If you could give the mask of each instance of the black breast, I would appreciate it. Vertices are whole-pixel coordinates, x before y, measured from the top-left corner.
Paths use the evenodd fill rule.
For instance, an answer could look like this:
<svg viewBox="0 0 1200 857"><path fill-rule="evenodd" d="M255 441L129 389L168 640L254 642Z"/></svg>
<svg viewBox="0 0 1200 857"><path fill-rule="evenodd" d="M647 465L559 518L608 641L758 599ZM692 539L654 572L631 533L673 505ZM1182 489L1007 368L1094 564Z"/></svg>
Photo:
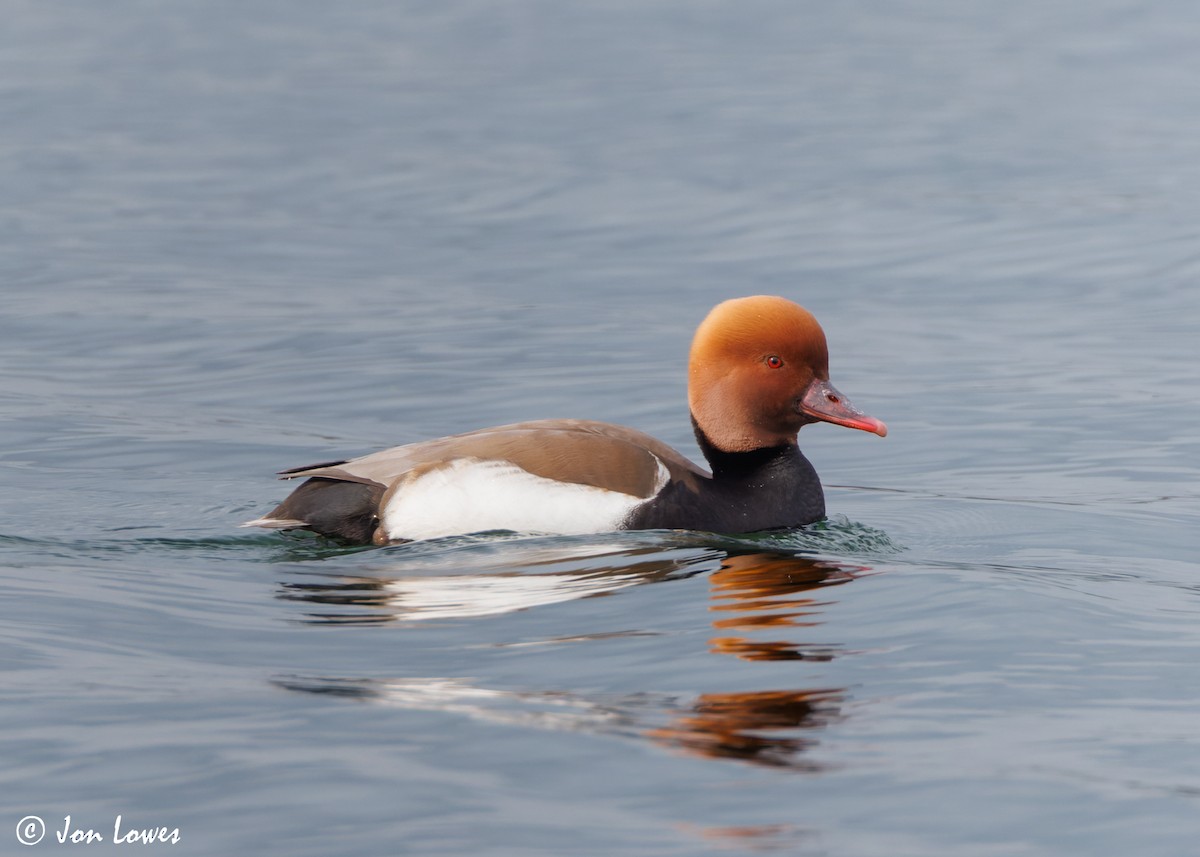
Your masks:
<svg viewBox="0 0 1200 857"><path fill-rule="evenodd" d="M715 450L700 433L702 450L713 468L712 480L698 480L695 488L681 482L673 482L656 497L633 510L625 525L631 529L690 529L724 533L741 533L803 525L823 519L826 515L823 491L814 467L793 443L745 453L728 453Z"/></svg>

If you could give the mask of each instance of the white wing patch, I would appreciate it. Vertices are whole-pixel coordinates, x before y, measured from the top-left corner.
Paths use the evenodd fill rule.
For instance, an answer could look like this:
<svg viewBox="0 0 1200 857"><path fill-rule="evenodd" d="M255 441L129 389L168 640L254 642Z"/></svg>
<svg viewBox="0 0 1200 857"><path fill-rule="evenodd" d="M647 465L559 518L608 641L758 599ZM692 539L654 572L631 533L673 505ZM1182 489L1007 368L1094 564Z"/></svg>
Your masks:
<svg viewBox="0 0 1200 857"><path fill-rule="evenodd" d="M380 517L389 539L422 539L492 530L560 534L584 534L616 530L634 507L645 502L643 498L586 485L562 482L537 476L507 462L463 458L405 481L386 502ZM658 460L658 490L670 477L664 465Z"/></svg>

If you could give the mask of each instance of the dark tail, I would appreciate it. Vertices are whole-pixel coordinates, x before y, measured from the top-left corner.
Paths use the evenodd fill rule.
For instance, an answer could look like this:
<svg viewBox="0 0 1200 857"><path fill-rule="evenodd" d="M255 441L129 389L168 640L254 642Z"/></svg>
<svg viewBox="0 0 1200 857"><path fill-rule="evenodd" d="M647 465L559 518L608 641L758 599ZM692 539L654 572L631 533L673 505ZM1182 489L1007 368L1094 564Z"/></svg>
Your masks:
<svg viewBox="0 0 1200 857"><path fill-rule="evenodd" d="M371 544L378 524L379 503L383 494L383 486L316 477L312 477L301 484L279 506L266 516L242 525L279 529L309 529L322 535L353 544Z"/></svg>

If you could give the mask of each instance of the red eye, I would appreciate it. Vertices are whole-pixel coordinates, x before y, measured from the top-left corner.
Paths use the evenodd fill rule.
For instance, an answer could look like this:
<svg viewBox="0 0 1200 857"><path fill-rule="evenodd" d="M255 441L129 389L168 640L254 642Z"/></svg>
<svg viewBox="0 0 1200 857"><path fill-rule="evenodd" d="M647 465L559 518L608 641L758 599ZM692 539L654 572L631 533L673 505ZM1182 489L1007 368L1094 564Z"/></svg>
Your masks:
<svg viewBox="0 0 1200 857"><path fill-rule="evenodd" d="M776 369L781 368L784 364L782 359L776 355L772 355L767 357L765 361L769 368Z"/></svg>

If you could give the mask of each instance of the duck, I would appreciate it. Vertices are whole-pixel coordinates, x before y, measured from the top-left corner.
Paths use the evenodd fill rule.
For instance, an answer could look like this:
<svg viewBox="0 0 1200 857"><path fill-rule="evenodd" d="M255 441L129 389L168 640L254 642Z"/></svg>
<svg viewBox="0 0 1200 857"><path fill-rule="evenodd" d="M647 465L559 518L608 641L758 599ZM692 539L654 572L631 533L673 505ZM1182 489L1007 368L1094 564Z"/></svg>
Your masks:
<svg viewBox="0 0 1200 857"><path fill-rule="evenodd" d="M737 534L797 527L823 520L826 514L823 489L815 469L798 447L798 432L803 426L821 421L886 437L887 425L858 409L830 383L826 335L811 312L781 296L758 295L727 300L714 307L695 330L688 361L688 402L694 436L710 470L702 468L664 442L635 429L588 419L544 419L499 426L403 445L357 457L280 471L281 480L305 479L271 513L241 525L279 530L305 529L347 544L382 545L492 531L576 535L623 530L682 530Z"/></svg>

